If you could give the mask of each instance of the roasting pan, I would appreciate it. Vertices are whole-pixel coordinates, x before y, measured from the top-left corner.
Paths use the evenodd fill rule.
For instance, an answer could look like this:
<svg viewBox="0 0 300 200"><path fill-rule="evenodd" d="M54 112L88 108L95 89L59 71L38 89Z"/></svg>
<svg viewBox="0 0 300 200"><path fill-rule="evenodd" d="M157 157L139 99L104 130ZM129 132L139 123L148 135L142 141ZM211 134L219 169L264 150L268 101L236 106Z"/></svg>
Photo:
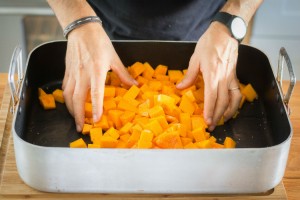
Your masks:
<svg viewBox="0 0 300 200"><path fill-rule="evenodd" d="M68 148L69 143L83 136L76 132L74 121L63 104L58 104L56 110L44 111L38 101L37 87L42 87L48 93L61 86L65 68L66 41L55 41L40 45L31 52L28 58L24 76L22 72L20 48L16 48L12 60L9 74L12 96L14 117L12 128L17 168L20 176L25 183L38 190L50 192L79 193L197 193L204 194L253 193L266 192L277 185L281 180L285 171L293 131L289 117L288 102L295 83L295 78L291 63L285 50L280 50L279 72L276 80L266 55L257 49L248 46L240 45L237 66L237 75L241 83L251 83L260 97L252 103L245 103L236 119L232 119L222 126L217 127L212 133L221 143L227 135L237 141L237 149L191 149L187 150L129 149L74 149ZM195 48L195 42L132 41L114 41L113 45L126 67L137 61L148 62L154 66L161 64L167 65L171 69L183 69L188 67L189 59ZM289 70L291 81L287 94L283 95L281 90L282 68L284 59ZM18 84L14 83L13 78L16 70L18 74ZM86 143L90 139L85 137Z"/></svg>

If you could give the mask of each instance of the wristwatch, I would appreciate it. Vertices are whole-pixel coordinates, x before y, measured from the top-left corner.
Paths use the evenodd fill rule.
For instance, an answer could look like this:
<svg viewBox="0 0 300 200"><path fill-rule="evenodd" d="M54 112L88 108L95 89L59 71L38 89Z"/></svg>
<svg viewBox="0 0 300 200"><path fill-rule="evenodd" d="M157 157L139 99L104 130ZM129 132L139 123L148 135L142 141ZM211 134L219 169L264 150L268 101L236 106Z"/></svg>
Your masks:
<svg viewBox="0 0 300 200"><path fill-rule="evenodd" d="M230 32L232 37L236 39L239 43L243 40L246 34L247 30L247 26L245 22L242 18L238 16L232 15L226 12L219 12L213 17L212 22L217 21L223 24L227 27Z"/></svg>

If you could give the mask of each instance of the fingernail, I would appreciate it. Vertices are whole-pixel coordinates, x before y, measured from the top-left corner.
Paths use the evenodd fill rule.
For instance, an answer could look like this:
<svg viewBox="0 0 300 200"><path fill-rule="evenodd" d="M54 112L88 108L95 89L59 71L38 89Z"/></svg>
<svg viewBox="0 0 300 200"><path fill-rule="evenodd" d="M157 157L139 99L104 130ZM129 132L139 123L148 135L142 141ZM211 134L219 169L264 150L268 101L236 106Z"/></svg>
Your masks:
<svg viewBox="0 0 300 200"><path fill-rule="evenodd" d="M212 121L212 118L207 118L206 121L207 125L211 125Z"/></svg>
<svg viewBox="0 0 300 200"><path fill-rule="evenodd" d="M137 85L139 84L134 78L133 81L136 86Z"/></svg>
<svg viewBox="0 0 300 200"><path fill-rule="evenodd" d="M209 126L208 130L211 131L212 131L216 128L215 127L214 125L210 126Z"/></svg>
<svg viewBox="0 0 300 200"><path fill-rule="evenodd" d="M80 125L76 125L77 132L81 132L81 126Z"/></svg>
<svg viewBox="0 0 300 200"><path fill-rule="evenodd" d="M98 117L95 113L93 116L93 121L96 122L98 121Z"/></svg>
<svg viewBox="0 0 300 200"><path fill-rule="evenodd" d="M176 87L179 88L182 86L182 82L181 82L177 84Z"/></svg>

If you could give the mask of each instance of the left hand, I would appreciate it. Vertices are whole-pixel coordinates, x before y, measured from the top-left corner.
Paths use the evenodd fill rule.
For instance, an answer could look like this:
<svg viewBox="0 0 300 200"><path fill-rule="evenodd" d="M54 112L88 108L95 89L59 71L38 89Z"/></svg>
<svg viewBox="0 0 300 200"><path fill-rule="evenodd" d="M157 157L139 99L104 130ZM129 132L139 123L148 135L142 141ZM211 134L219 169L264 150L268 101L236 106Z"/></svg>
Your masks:
<svg viewBox="0 0 300 200"><path fill-rule="evenodd" d="M188 87L194 83L199 73L202 72L205 85L204 92L204 118L209 127L210 132L214 129L221 117L224 116L225 121L231 118L237 110L242 96L239 89L239 83L236 74L236 66L238 54L238 43L236 39L232 38L227 28L222 24L218 22L212 22L207 30L198 41L194 52L190 60L187 73L182 82L177 85L177 89L183 89Z"/></svg>

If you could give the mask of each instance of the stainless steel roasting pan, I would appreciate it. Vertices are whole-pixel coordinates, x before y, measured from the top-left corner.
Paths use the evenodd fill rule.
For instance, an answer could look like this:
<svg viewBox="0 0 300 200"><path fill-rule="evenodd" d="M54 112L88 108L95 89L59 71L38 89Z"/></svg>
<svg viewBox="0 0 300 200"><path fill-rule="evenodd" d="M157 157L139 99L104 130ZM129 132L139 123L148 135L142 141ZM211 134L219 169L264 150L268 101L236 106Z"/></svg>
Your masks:
<svg viewBox="0 0 300 200"><path fill-rule="evenodd" d="M65 65L66 41L56 41L40 45L32 51L28 58L24 76L22 74L19 52L19 47L15 50L10 70L10 75L12 79L17 67L19 77L17 85L10 81L14 106L14 117L12 130L14 142L16 161L19 174L23 181L30 186L42 191L53 192L88 193L220 193L257 193L264 192L276 186L281 180L284 174L293 132L288 113L288 101L293 89L295 81L291 64L285 50L280 49L279 77L275 78L267 56L256 48L240 45L237 67L237 76L242 83L251 83L260 97L252 103L246 103L240 111L239 115L224 125L218 127L212 133L221 143L227 135L233 137L237 143L237 149L158 150L122 149L74 149L68 148L69 142L83 136L76 132L74 121L63 104L59 104L55 110L44 111L38 101L37 87L41 87L48 92L52 92L56 88L60 87L64 75ZM116 41L112 43L123 62L127 67L137 61L147 61L153 65L164 64L173 69L183 69L188 67L189 59L194 50L195 43L191 42L133 41ZM282 94L281 87L282 68L284 59L288 67L291 79L289 89L286 95ZM90 142L86 136L85 141Z"/></svg>

